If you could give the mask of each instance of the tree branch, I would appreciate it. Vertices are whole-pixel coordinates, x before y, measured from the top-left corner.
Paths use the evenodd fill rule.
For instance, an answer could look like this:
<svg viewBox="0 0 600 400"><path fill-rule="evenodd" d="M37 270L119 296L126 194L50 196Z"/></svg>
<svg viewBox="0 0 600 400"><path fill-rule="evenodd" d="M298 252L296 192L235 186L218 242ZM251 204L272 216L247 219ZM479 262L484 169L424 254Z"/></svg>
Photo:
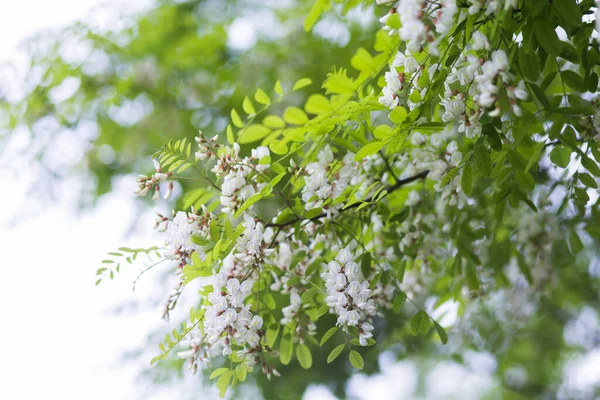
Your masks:
<svg viewBox="0 0 600 400"><path fill-rule="evenodd" d="M386 188L387 192L382 198L386 196L390 193L398 189L403 186L418 180L423 179L427 176L430 171L429 170L425 170L413 176L403 179L397 180L395 184L390 186ZM265 227L272 227L283 228L294 224L299 221L304 220L304 218L297 217L282 223L269 223L265 224ZM314 221L318 220L328 215L325 212L307 220ZM358 202L346 208L339 211L341 213L347 210L358 207L362 202ZM370 198L365 201L369 202L373 201L373 198Z"/></svg>

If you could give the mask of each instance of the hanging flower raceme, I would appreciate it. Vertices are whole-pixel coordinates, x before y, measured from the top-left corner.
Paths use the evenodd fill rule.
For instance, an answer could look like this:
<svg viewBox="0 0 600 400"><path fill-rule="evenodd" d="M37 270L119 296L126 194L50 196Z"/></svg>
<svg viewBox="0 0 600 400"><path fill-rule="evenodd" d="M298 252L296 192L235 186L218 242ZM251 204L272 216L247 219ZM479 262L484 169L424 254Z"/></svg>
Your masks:
<svg viewBox="0 0 600 400"><path fill-rule="evenodd" d="M358 264L354 262L354 256L349 248L341 249L335 259L327 264L323 264L324 271L322 275L328 294L326 301L331 310L338 315L337 324L347 330L348 327L357 327L359 332L359 341L362 346L367 346L367 339L372 337L373 326L367 320L368 316L375 315L377 311L374 302L371 298L372 292L369 288L369 281L359 281L360 273Z"/></svg>

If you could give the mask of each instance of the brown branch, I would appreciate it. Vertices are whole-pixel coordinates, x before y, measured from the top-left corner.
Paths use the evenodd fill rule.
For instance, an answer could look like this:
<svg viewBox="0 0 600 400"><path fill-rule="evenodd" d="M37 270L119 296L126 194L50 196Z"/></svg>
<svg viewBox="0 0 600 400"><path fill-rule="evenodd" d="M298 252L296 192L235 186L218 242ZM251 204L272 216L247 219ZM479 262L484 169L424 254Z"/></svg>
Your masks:
<svg viewBox="0 0 600 400"><path fill-rule="evenodd" d="M429 170L425 170L413 176L403 179L397 180L395 184L390 186L386 188L387 192L382 198L386 196L390 193L398 189L403 186L418 180L423 179L427 176L430 171ZM265 227L274 227L283 228L294 224L300 221L305 219L297 217L282 223L269 223L265 224ZM340 213L350 209L358 207L363 202L357 202L344 209L340 210ZM325 212L307 220L314 221L318 220L328 215ZM370 203L374 199L370 198L365 201Z"/></svg>

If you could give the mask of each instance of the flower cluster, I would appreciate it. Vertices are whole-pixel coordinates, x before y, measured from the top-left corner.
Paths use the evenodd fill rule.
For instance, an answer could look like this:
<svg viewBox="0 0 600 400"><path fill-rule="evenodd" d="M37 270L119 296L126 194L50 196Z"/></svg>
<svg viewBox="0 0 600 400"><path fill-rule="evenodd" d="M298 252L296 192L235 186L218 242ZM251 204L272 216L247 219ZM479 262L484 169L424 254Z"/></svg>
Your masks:
<svg viewBox="0 0 600 400"><path fill-rule="evenodd" d="M458 8L455 0L444 0L440 3L436 1L422 0L399 0L397 6L391 8L388 14L380 18L380 22L385 25L383 29L392 35L397 33L401 40L405 42L408 50L414 52L418 52L423 48L428 47L429 52L435 55L439 55L437 48L441 40L448 35L458 13ZM400 27L397 31L386 24L391 16L397 13L400 21ZM380 4L388 4L394 2L388 1L379 3Z"/></svg>
<svg viewBox="0 0 600 400"><path fill-rule="evenodd" d="M518 100L527 100L527 94L523 81L515 83L515 76L508 72L508 61L506 53L502 50L493 51L488 60L478 56L478 51L489 49L489 42L483 33L476 31L473 36L473 41L466 53L460 56L445 82L445 91L440 104L445 109L441 119L445 122L454 123L456 130L469 138L477 137L481 134L482 126L479 119L487 112L489 116L496 117L510 110L503 110L499 101L500 96L505 95L511 107L511 111L519 117L522 113Z"/></svg>
<svg viewBox="0 0 600 400"><path fill-rule="evenodd" d="M144 175L139 175L137 179L138 187L134 192L136 194L143 197L150 191L154 188L153 200L157 200L160 195L160 183L165 181L169 179L173 175L169 172L165 173L162 172L159 162L153 159L154 166L157 172L150 176ZM164 196L164 199L167 200L172 196L173 186L173 182L168 182L168 188Z"/></svg>
<svg viewBox="0 0 600 400"><path fill-rule="evenodd" d="M439 66L438 64L431 64L426 71L421 66L417 60L408 49L404 52L400 51L396 54L389 71L385 73L385 78L386 86L382 88L383 95L379 98L379 102L386 107L392 109L399 105L406 106L410 111L422 104L422 100L425 96L428 88L426 84L433 78ZM427 74L424 81L423 74Z"/></svg>
<svg viewBox="0 0 600 400"><path fill-rule="evenodd" d="M336 259L323 266L326 271L322 274L328 294L326 301L328 306L338 315L337 324L345 329L354 326L358 328L360 345L367 346L367 339L372 337L373 326L367 320L368 315L376 315L376 308L374 302L371 298L372 292L369 288L369 281L359 281L359 266L354 261L354 257L350 249L346 247L338 252Z"/></svg>
<svg viewBox="0 0 600 400"><path fill-rule="evenodd" d="M302 190L302 198L305 203L306 210L322 207L326 200L333 200L340 196L349 185L354 183L360 178L357 174L360 165L354 160L354 154L350 152L345 155L339 168L336 168L334 156L331 149L328 145L318 153L317 161L310 163L305 167L305 185ZM326 204L325 208L330 208ZM337 207L341 207L340 203Z"/></svg>

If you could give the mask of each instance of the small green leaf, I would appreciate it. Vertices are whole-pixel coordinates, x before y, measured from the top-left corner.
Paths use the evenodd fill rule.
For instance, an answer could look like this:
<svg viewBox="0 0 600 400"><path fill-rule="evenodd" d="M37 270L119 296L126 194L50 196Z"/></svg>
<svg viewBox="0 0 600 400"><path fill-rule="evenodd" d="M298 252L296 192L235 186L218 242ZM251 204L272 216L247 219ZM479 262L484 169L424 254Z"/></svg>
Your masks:
<svg viewBox="0 0 600 400"><path fill-rule="evenodd" d="M354 368L359 369L363 369L364 365L364 361L362 356L357 351L353 350L350 351L349 358L350 362Z"/></svg>
<svg viewBox="0 0 600 400"><path fill-rule="evenodd" d="M246 380L247 374L247 368L245 364L243 363L241 363L237 365L235 371L237 379L241 382L243 382Z"/></svg>
<svg viewBox="0 0 600 400"><path fill-rule="evenodd" d="M311 94L307 100L304 107L306 111L311 114L317 114L329 112L333 110L328 98L321 94Z"/></svg>
<svg viewBox="0 0 600 400"><path fill-rule="evenodd" d="M292 91L295 91L303 88L312 84L312 80L309 78L303 78L299 80L294 84Z"/></svg>
<svg viewBox="0 0 600 400"><path fill-rule="evenodd" d="M283 365L287 365L290 363L293 353L293 344L289 333L283 336L281 341L279 350L280 354L280 360Z"/></svg>
<svg viewBox="0 0 600 400"><path fill-rule="evenodd" d="M305 112L301 109L297 107L287 107L284 111L283 117L284 121L290 124L295 125L303 125L308 121L308 117Z"/></svg>
<svg viewBox="0 0 600 400"><path fill-rule="evenodd" d="M231 112L231 118L234 125L235 126L239 128L241 128L243 127L243 123L239 115L235 109L232 109Z"/></svg>
<svg viewBox="0 0 600 400"><path fill-rule="evenodd" d="M276 139L272 140L269 144L269 149L274 153L278 155L285 155L288 153L288 149L287 145L284 141Z"/></svg>
<svg viewBox="0 0 600 400"><path fill-rule="evenodd" d="M279 116L273 115L267 115L263 120L263 124L268 127L276 129L281 128L285 128L286 126L285 122Z"/></svg>
<svg viewBox="0 0 600 400"><path fill-rule="evenodd" d="M257 113L256 112L253 104L251 100L248 96L246 96L243 101L242 105L244 112L249 115L253 115Z"/></svg>
<svg viewBox="0 0 600 400"><path fill-rule="evenodd" d="M327 363L330 363L334 361L340 354L343 351L345 344L340 344L332 350L329 354L327 359Z"/></svg>
<svg viewBox="0 0 600 400"><path fill-rule="evenodd" d="M284 93L282 85L280 81L278 79L275 85L274 90L278 95L283 96Z"/></svg>
<svg viewBox="0 0 600 400"><path fill-rule="evenodd" d="M226 372L229 371L229 368L218 368L212 372L209 378L211 380L220 376Z"/></svg>
<svg viewBox="0 0 600 400"><path fill-rule="evenodd" d="M401 106L397 106L391 111L389 115L389 119L393 122L397 124L400 124L407 118L408 114L406 109Z"/></svg>
<svg viewBox="0 0 600 400"><path fill-rule="evenodd" d="M426 334L431 327L431 320L425 311L419 310L413 317L411 320L411 328L412 332L416 335L420 333L421 334Z"/></svg>
<svg viewBox="0 0 600 400"><path fill-rule="evenodd" d="M577 254L581 251L583 250L584 246L579 236L575 230L571 230L569 233L568 239L570 248L572 253L576 255Z"/></svg>
<svg viewBox="0 0 600 400"><path fill-rule="evenodd" d="M320 346L322 346L337 332L339 328L337 327L332 327L324 334L320 342Z"/></svg>
<svg viewBox="0 0 600 400"><path fill-rule="evenodd" d="M360 161L366 157L376 153L384 147L385 143L377 141L378 142L373 142L369 143L364 146L356 153L355 158L356 161Z"/></svg>
<svg viewBox="0 0 600 400"><path fill-rule="evenodd" d="M254 142L262 139L271 133L271 129L268 128L261 124L252 124L247 126L244 130L240 131L240 135L238 139L238 144L245 144Z"/></svg>
<svg viewBox="0 0 600 400"><path fill-rule="evenodd" d="M578 174L579 179L586 187L591 188L597 189L598 187L596 180L591 176L588 174L583 172Z"/></svg>
<svg viewBox="0 0 600 400"><path fill-rule="evenodd" d="M570 162L571 150L565 146L561 145L558 145L551 151L550 156L551 161L558 166L562 168L566 168Z"/></svg>
<svg viewBox="0 0 600 400"><path fill-rule="evenodd" d="M372 258L370 252L366 252L363 256L361 262L361 271L363 275L363 277L367 278L370 276L371 270L371 264Z"/></svg>
<svg viewBox="0 0 600 400"><path fill-rule="evenodd" d="M447 334L445 330L437 321L433 320L434 326L442 343L445 344L448 342L448 338Z"/></svg>
<svg viewBox="0 0 600 400"><path fill-rule="evenodd" d="M393 304L393 310L396 314L397 313L401 310L406 301L407 296L405 295L407 294L401 291L395 298Z"/></svg>
<svg viewBox="0 0 600 400"><path fill-rule="evenodd" d="M263 90L259 88L255 93L254 97L256 101L260 104L264 105L268 105L271 103L271 99L269 97Z"/></svg>
<svg viewBox="0 0 600 400"><path fill-rule="evenodd" d="M475 164L479 173L485 177L490 177L492 170L492 162L488 150L484 146L480 146L475 152L474 156L475 158Z"/></svg>
<svg viewBox="0 0 600 400"><path fill-rule="evenodd" d="M307 369L309 369L312 365L312 357L309 347L304 344L299 344L296 349L296 355L300 364L302 368Z"/></svg>
<svg viewBox="0 0 600 400"><path fill-rule="evenodd" d="M232 129L230 124L227 125L226 134L227 140L229 144L232 144L236 141L235 140L233 133L233 129Z"/></svg>
<svg viewBox="0 0 600 400"><path fill-rule="evenodd" d="M470 164L466 164L463 168L461 180L461 187L463 191L466 195L470 195L472 188L472 168Z"/></svg>
<svg viewBox="0 0 600 400"><path fill-rule="evenodd" d="M235 376L235 372L231 370L229 370L229 371L220 376L218 380L216 385L219 390L219 394L221 398L225 398L224 397L229 386L231 379Z"/></svg>

